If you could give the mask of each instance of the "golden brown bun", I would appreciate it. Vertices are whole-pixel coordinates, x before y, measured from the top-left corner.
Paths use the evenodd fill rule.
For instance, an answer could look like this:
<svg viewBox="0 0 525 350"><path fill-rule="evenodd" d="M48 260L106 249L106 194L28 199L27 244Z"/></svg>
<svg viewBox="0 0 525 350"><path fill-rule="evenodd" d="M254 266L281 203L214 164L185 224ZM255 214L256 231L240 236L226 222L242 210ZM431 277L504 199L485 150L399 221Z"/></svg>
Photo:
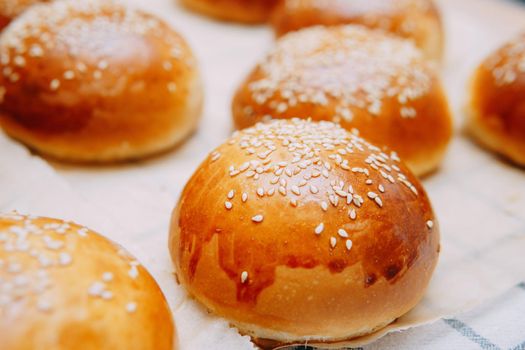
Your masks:
<svg viewBox="0 0 525 350"><path fill-rule="evenodd" d="M228 141L211 153L198 169L186 186L172 217L169 245L179 281L186 287L192 296L213 312L229 320L244 333L260 338L267 338L283 342L314 340L327 341L346 339L371 332L388 324L414 307L423 296L438 259L439 229L428 198L416 177L402 164L393 152L389 155L335 124L327 122L315 123L298 119L277 120L238 132Z"/></svg>
<svg viewBox="0 0 525 350"><path fill-rule="evenodd" d="M28 8L33 5L38 3L47 2L51 0L0 0L0 30L7 26L13 19L19 15Z"/></svg>
<svg viewBox="0 0 525 350"><path fill-rule="evenodd" d="M441 162L452 134L452 121L447 100L441 82L432 66L422 58L420 51L407 41L361 27L349 25L337 27L313 27L289 34L279 40L276 47L249 75L239 88L233 100L233 116L237 128L245 128L268 118L287 119L297 117L338 122L347 129L358 128L365 138L378 145L385 145L398 152L413 172L417 175L424 175L436 169Z"/></svg>
<svg viewBox="0 0 525 350"><path fill-rule="evenodd" d="M61 1L50 4L34 6L17 19L0 37L0 71L0 98L1 124L7 133L42 153L64 160L90 162L116 161L137 158L160 152L174 146L195 129L201 112L202 92L198 71L191 51L182 37L157 18L134 9L124 7L113 1L99 0Z"/></svg>
<svg viewBox="0 0 525 350"><path fill-rule="evenodd" d="M159 287L149 273L121 247L82 226L60 220L9 214L0 216L0 323L1 350L35 350L54 349L67 350L160 349L171 350L176 338L172 317L167 303Z"/></svg>
<svg viewBox="0 0 525 350"><path fill-rule="evenodd" d="M317 25L325 25L329 26L347 24L359 24L370 28L383 30L413 41L424 53L427 58L431 59L440 60L443 54L444 39L443 28L439 11L432 0L305 0L282 0L275 9L272 20L275 31L278 36L307 27Z"/></svg>
<svg viewBox="0 0 525 350"><path fill-rule="evenodd" d="M226 21L231 21L250 24L265 23L270 16L271 12L278 0L179 0L183 5L192 10L207 16Z"/></svg>
<svg viewBox="0 0 525 350"><path fill-rule="evenodd" d="M471 133L480 143L520 165L525 167L525 33L505 45L485 60L475 72L472 82L470 94L470 103L468 107L469 122L468 126Z"/></svg>

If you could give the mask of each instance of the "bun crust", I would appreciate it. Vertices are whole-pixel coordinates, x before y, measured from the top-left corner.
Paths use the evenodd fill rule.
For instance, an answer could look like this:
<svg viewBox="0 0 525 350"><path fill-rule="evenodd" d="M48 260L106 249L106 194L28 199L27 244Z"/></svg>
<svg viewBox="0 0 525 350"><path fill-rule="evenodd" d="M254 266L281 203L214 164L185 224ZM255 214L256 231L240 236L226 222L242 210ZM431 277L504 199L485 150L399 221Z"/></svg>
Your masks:
<svg viewBox="0 0 525 350"><path fill-rule="evenodd" d="M264 23L269 19L271 12L278 0L180 0L183 5L192 10L207 16L221 20L252 24Z"/></svg>
<svg viewBox="0 0 525 350"><path fill-rule="evenodd" d="M6 27L13 19L19 15L28 8L33 5L39 3L47 2L50 0L2 0L0 3L0 30Z"/></svg>
<svg viewBox="0 0 525 350"><path fill-rule="evenodd" d="M468 107L468 128L477 141L488 148L504 156L519 165L525 166L525 33L498 50L486 59L478 68L473 76L470 94L470 103Z"/></svg>
<svg viewBox="0 0 525 350"><path fill-rule="evenodd" d="M124 7L113 1L87 0L80 2L60 1L50 4L34 6L17 19L0 37L1 70L0 81L0 123L8 134L40 152L62 160L86 162L118 161L143 157L166 150L186 138L196 127L202 107L202 89L195 61L191 51L182 37L157 18L134 9Z"/></svg>
<svg viewBox="0 0 525 350"><path fill-rule="evenodd" d="M276 33L279 37L288 32L316 25L323 25L330 26L348 24L358 24L374 29L380 29L413 41L424 53L427 58L437 60L442 59L444 43L442 22L439 11L432 0L346 0L282 0L274 12L272 21Z"/></svg>
<svg viewBox="0 0 525 350"><path fill-rule="evenodd" d="M149 273L138 262L119 246L84 227L60 220L10 214L0 216L0 243L4 246L0 251L0 335L3 350L71 349L86 350L134 349L139 350L155 349L172 350L175 342L175 331L169 307L160 289Z"/></svg>
<svg viewBox="0 0 525 350"><path fill-rule="evenodd" d="M400 162L395 153L387 154L335 124L326 122L316 123L296 119L274 121L238 132L228 141L211 153L189 181L173 213L169 245L180 283L185 286L191 295L213 312L229 320L243 333L284 343L309 340L334 341L346 339L369 333L388 324L414 307L422 297L438 260L439 242L439 229L429 201L417 178Z"/></svg>
<svg viewBox="0 0 525 350"><path fill-rule="evenodd" d="M378 145L384 145L398 152L413 172L417 175L424 175L435 170L440 164L452 135L452 121L447 100L441 82L432 66L424 60L420 52L409 42L358 26L342 26L338 27L313 27L289 34L278 41L277 46L248 76L237 91L233 101L233 117L237 128L245 128L268 118L287 119L298 117L338 122L349 131L356 127L365 138Z"/></svg>

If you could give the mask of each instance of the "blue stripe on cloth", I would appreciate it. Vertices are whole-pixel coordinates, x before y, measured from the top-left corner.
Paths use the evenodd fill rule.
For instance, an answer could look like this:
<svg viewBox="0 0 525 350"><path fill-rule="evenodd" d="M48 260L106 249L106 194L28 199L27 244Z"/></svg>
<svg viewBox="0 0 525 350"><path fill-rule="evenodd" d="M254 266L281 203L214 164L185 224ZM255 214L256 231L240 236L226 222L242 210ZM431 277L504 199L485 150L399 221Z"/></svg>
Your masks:
<svg viewBox="0 0 525 350"><path fill-rule="evenodd" d="M525 342L522 343L511 349L512 350L525 350Z"/></svg>
<svg viewBox="0 0 525 350"><path fill-rule="evenodd" d="M488 340L477 333L471 328L467 325L461 321L453 318L454 319L444 319L444 322L462 335L478 345L485 350L500 350L500 348Z"/></svg>

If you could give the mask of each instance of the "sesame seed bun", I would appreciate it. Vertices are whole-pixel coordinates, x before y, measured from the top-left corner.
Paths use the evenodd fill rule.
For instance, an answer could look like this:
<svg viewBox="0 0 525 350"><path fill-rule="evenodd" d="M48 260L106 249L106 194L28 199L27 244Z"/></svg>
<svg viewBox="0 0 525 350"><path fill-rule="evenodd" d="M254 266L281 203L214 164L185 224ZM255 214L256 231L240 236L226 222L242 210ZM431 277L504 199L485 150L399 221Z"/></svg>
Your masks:
<svg viewBox="0 0 525 350"><path fill-rule="evenodd" d="M213 312L227 319L245 334L282 343L309 341L338 341L370 333L388 324L414 307L423 296L437 262L439 249L439 228L428 198L418 180L394 154L380 149L333 123L294 120L277 120L240 131L209 155L187 184L172 217L169 245L179 281L192 296Z"/></svg>
<svg viewBox="0 0 525 350"><path fill-rule="evenodd" d="M420 176L434 171L440 164L452 135L452 121L447 100L439 77L430 64L424 60L420 52L410 42L376 31L357 26L323 27L318 26L291 33L279 40L276 47L248 76L238 89L233 101L233 116L236 127L241 129L267 119L311 118L315 120L326 120L339 123L348 130L357 128L366 139L380 146L384 145L398 152L412 171Z"/></svg>
<svg viewBox="0 0 525 350"><path fill-rule="evenodd" d="M413 41L424 53L428 59L440 60L443 56L444 36L440 13L432 0L346 0L282 0L274 11L272 22L277 36L281 36L286 33L315 25L325 25L329 26L347 24L359 24L374 29L380 29Z"/></svg>
<svg viewBox="0 0 525 350"><path fill-rule="evenodd" d="M47 218L24 216L15 214L0 215L0 313L0 337L3 350L52 349L102 350L121 349L151 350L155 349L172 350L176 337L171 314L162 292L150 274L138 262L119 246L86 228L73 223Z"/></svg>
<svg viewBox="0 0 525 350"><path fill-rule="evenodd" d="M264 23L269 19L271 12L278 0L180 0L181 4L191 10L219 20L237 22L248 24L253 24Z"/></svg>
<svg viewBox="0 0 525 350"><path fill-rule="evenodd" d="M0 3L0 30L7 26L15 17L19 15L28 8L33 5L39 3L47 2L50 0L2 0Z"/></svg>
<svg viewBox="0 0 525 350"><path fill-rule="evenodd" d="M122 6L117 2L101 0L59 1L49 4L34 6L23 14L4 31L0 38L0 123L8 134L42 153L62 160L85 162L108 162L139 158L167 150L184 139L195 129L200 116L202 101L202 88L193 54L184 39L159 19L135 9Z"/></svg>
<svg viewBox="0 0 525 350"><path fill-rule="evenodd" d="M502 47L491 55L478 67L473 76L470 92L470 101L467 107L468 121L468 128L473 137L482 145L500 154L519 165L525 166L525 33L524 33Z"/></svg>

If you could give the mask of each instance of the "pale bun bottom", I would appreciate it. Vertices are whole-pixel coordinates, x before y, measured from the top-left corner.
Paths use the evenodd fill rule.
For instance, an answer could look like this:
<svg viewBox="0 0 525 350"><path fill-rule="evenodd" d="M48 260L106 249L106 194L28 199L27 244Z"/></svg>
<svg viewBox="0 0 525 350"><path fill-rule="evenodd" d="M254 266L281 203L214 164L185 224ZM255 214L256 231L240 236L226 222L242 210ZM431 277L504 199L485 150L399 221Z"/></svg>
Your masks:
<svg viewBox="0 0 525 350"><path fill-rule="evenodd" d="M442 163L447 151L448 144L431 152L429 151L424 158L416 160L405 160L406 165L408 166L413 173L419 177L423 177L428 176L436 172L439 168Z"/></svg>
<svg viewBox="0 0 525 350"><path fill-rule="evenodd" d="M480 120L479 114L475 109L471 108L467 110L468 120L466 127L466 131L472 136L477 143L488 150L495 152L509 161L521 167L525 167L525 139L521 142L510 138L498 130L496 126L492 127L481 121Z"/></svg>
<svg viewBox="0 0 525 350"><path fill-rule="evenodd" d="M264 348L273 348L286 345L311 344L322 344L325 349L341 349L341 344L340 343L373 333L387 326L396 320L392 319L381 324L373 328L364 328L360 330L356 330L345 337L329 337L321 335L308 335L308 336L292 334L290 333L273 331L252 325L240 323L232 323L232 325L238 329L241 334L251 336L256 344L260 345Z"/></svg>

